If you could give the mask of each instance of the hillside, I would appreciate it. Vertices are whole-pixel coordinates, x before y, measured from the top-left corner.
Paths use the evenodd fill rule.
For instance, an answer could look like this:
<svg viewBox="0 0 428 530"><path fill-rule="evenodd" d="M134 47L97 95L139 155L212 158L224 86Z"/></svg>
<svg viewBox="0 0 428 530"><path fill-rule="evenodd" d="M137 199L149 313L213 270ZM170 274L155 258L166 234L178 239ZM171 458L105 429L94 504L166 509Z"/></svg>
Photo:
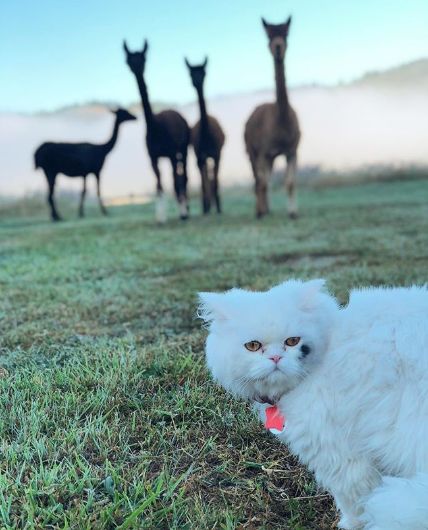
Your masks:
<svg viewBox="0 0 428 530"><path fill-rule="evenodd" d="M332 87L309 86L290 89L291 101L298 114L302 133L299 158L302 180L307 175L317 176L321 173L337 172L342 175L375 167L390 168L428 165L428 121L420 118L428 114L428 92L426 88L428 60L424 59L380 73L371 73L347 85ZM34 172L32 154L38 145L46 140L103 142L107 140L111 131L113 118L102 103L70 107L44 115L0 114L0 141L3 165L0 183L0 195L20 195L46 189L43 174ZM252 184L252 178L243 140L243 126L255 106L275 98L272 89L253 93L225 95L208 100L209 112L218 118L227 135L221 166L221 183L223 187L239 184ZM154 181L144 142L145 127L144 120L123 125L115 150L109 157L103 172L102 185L106 197L152 194L154 187ZM192 125L198 118L199 113L196 103L191 103L178 108ZM199 187L199 176L192 152L189 157L189 171L191 187ZM171 190L172 184L169 165L166 161L162 166L164 187ZM60 179L60 189L79 190L80 182L70 179ZM141 117L140 105L134 104L131 109ZM278 160L277 168L281 169L284 164Z"/></svg>
<svg viewBox="0 0 428 530"><path fill-rule="evenodd" d="M364 87L379 90L393 90L404 91L411 90L428 92L428 58L425 58L395 67L388 70L376 72L370 72L353 82L350 86L357 87Z"/></svg>
<svg viewBox="0 0 428 530"><path fill-rule="evenodd" d="M291 90L295 92L315 89L354 88L362 87L373 89L401 90L405 89L428 90L428 57L413 61L388 69L368 72L362 76L350 82L339 85L339 87L322 85L315 83L305 86L295 86L291 85ZM59 114L69 112L73 113L79 111L83 113L87 113L103 111L106 108L115 108L120 106L120 103L112 101L106 102L98 101L79 104L69 105L54 110L50 112L36 113L36 115ZM253 96L271 94L271 90L265 89L253 93L241 94L226 94L212 98L212 102L234 99L250 95ZM165 102L153 101L153 107L156 112L166 108L171 108L179 106L172 102ZM140 102L136 101L126 107L132 112L142 111Z"/></svg>

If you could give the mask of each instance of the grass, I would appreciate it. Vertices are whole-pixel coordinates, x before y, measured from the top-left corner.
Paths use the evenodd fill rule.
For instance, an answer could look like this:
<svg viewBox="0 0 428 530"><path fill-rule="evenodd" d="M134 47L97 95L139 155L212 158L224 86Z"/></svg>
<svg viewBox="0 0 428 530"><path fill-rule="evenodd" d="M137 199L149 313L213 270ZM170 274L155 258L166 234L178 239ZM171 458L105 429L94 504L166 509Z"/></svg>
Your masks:
<svg viewBox="0 0 428 530"><path fill-rule="evenodd" d="M296 223L286 220L282 191L273 196L273 214L260 223L253 219L253 197L249 192L229 193L225 198L225 215L203 218L196 214L188 223L172 221L160 228L153 223L153 205L113 208L108 219L101 218L95 206L89 209L86 220L75 220L77 205L61 204L61 211L70 220L56 225L48 223L46 206L31 203L5 209L0 214L0 502L1 528L72 528L271 529L275 528L331 530L338 519L330 499L277 441L258 424L245 404L234 401L211 383L204 367L203 348L205 332L194 316L197 290L223 290L237 285L261 290L288 277L327 277L329 287L344 303L350 286L380 284L406 285L427 282L428 181L407 181L301 191L301 217Z"/></svg>

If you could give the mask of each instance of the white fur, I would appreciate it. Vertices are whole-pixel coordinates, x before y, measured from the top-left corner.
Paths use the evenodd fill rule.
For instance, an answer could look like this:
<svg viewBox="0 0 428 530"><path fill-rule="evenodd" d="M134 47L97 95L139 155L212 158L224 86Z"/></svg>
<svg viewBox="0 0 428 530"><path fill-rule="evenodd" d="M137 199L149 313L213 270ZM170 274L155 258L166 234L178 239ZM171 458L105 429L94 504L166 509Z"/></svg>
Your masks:
<svg viewBox="0 0 428 530"><path fill-rule="evenodd" d="M185 218L188 216L188 204L186 200L182 200L179 205L180 215L180 217L184 219Z"/></svg>
<svg viewBox="0 0 428 530"><path fill-rule="evenodd" d="M210 293L200 293L200 317L211 324L206 346L207 363L215 379L234 394L253 399L259 395L279 397L288 389L293 388L305 375L311 364L317 363L327 346L329 331L328 327L337 312L337 304L330 296L319 292L325 282L318 280L308 282L290 281L273 288L267 293L234 289L224 294ZM305 334L305 341L313 350L313 354L303 363L298 361L300 344L297 348L288 348L285 356L284 340L292 336L299 336ZM264 351L260 353L248 352L243 345L250 340L258 340L264 343ZM269 357L278 354L283 355L277 370ZM288 302L294 300L293 306Z"/></svg>
<svg viewBox="0 0 428 530"><path fill-rule="evenodd" d="M208 365L215 379L235 394L248 398L264 395L274 399L282 395L279 405L286 418L286 428L278 437L314 472L319 482L331 492L342 515L340 527L345 529L364 528L368 530L428 530L428 292L425 288L393 289L372 289L352 292L349 305L340 311L334 299L323 293L318 282L305 283L292 281L280 285L265 293L252 293L236 290L223 294L201 294L202 317L210 323L206 352ZM278 353L283 341L289 336L299 336L314 349L302 360L293 348L283 350L280 371L274 371L265 354L251 353L241 346L248 340L258 340L266 344L266 351Z"/></svg>
<svg viewBox="0 0 428 530"><path fill-rule="evenodd" d="M408 529L415 530L425 530L428 526L428 474L419 473L409 479L402 478L388 477L384 478L381 486L375 489L371 495L365 500L364 513L362 519L367 523L366 530L377 530L381 529L396 530Z"/></svg>
<svg viewBox="0 0 428 530"><path fill-rule="evenodd" d="M155 213L156 221L159 223L165 223L167 220L167 202L166 197L164 193L161 193L156 196Z"/></svg>

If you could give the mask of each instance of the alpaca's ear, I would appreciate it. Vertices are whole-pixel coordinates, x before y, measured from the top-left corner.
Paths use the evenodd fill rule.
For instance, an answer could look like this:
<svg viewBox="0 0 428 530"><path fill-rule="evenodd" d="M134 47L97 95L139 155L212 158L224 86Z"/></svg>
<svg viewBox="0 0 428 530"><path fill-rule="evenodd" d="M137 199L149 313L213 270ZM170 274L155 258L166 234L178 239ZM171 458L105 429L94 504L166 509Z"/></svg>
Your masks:
<svg viewBox="0 0 428 530"><path fill-rule="evenodd" d="M129 48L128 48L126 40L123 40L123 48L126 54L129 55L130 53Z"/></svg>
<svg viewBox="0 0 428 530"><path fill-rule="evenodd" d="M225 309L225 294L217 293L203 292L198 293L199 301L199 305L197 313L198 317L207 322L211 322L215 320L226 320Z"/></svg>
<svg viewBox="0 0 428 530"><path fill-rule="evenodd" d="M265 31L269 39L270 37L270 24L262 17L261 16L261 20Z"/></svg>
<svg viewBox="0 0 428 530"><path fill-rule="evenodd" d="M317 305L317 301L318 295L322 292L325 287L326 281L323 279L314 279L304 283L304 287L300 304L303 309L310 309Z"/></svg>

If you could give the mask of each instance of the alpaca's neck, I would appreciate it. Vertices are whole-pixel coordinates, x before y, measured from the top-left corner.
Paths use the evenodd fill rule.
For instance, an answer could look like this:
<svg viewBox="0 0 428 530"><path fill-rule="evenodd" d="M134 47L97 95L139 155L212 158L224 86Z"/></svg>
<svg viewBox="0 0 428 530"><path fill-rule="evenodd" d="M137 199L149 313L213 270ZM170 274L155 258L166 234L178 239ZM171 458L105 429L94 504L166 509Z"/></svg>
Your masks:
<svg viewBox="0 0 428 530"><path fill-rule="evenodd" d="M139 77L136 76L141 99L146 122L147 129L151 128L153 121L153 114L149 99L147 87L144 80L142 75Z"/></svg>
<svg viewBox="0 0 428 530"><path fill-rule="evenodd" d="M104 144L105 153L108 154L113 148L116 142L118 137L118 133L120 124L116 118L114 125L112 135L109 141Z"/></svg>
<svg viewBox="0 0 428 530"><path fill-rule="evenodd" d="M288 95L286 86L285 73L284 60L274 60L275 70L276 96L277 105L281 114L287 115L289 107Z"/></svg>
<svg viewBox="0 0 428 530"><path fill-rule="evenodd" d="M200 122L201 130L207 130L208 126L208 118L205 100L203 92L203 88L202 86L197 88L198 99L199 103L200 113Z"/></svg>

